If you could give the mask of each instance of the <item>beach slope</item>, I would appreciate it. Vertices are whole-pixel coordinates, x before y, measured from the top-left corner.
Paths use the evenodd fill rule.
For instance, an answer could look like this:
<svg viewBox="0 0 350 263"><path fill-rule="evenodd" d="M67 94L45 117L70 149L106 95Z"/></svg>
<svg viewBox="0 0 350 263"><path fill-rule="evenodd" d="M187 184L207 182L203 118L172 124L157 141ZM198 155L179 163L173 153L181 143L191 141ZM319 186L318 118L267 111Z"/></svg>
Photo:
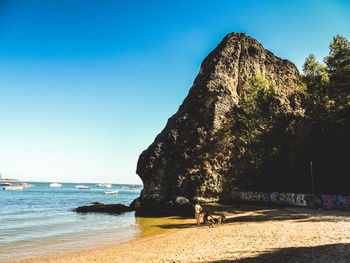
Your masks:
<svg viewBox="0 0 350 263"><path fill-rule="evenodd" d="M233 262L241 263L270 262L350 262L350 213L341 211L325 211L296 208L279 208L248 206L219 206L214 212L226 214L227 224L215 225L212 229L206 226L196 227L193 219L174 220L175 224L169 223L157 226L167 231L153 235L139 238L129 242L113 246L55 257L36 258L23 261L21 262L53 262L57 263L66 262L114 262L209 262L218 262L222 263Z"/></svg>

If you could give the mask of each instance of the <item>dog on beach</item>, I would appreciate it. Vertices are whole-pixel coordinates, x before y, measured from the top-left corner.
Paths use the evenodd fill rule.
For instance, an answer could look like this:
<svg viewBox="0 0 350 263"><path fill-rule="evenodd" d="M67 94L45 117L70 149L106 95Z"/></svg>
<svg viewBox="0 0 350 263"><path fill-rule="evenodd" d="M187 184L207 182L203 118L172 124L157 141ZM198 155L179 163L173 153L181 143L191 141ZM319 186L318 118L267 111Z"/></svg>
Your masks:
<svg viewBox="0 0 350 263"><path fill-rule="evenodd" d="M221 215L220 218L220 222L221 224L226 223L226 216L225 215Z"/></svg>
<svg viewBox="0 0 350 263"><path fill-rule="evenodd" d="M212 225L215 224L215 221L211 214L207 211L204 215L203 218L204 223L207 225L208 225L209 228L214 226Z"/></svg>
<svg viewBox="0 0 350 263"><path fill-rule="evenodd" d="M222 224L226 222L226 218L225 215L221 215L218 217L214 218L215 223L218 224Z"/></svg>
<svg viewBox="0 0 350 263"><path fill-rule="evenodd" d="M211 226L212 228L214 224L222 224L226 222L226 217L223 215L218 216L220 217L214 217L208 212L206 212L203 217L203 220L206 225L208 225L209 229Z"/></svg>

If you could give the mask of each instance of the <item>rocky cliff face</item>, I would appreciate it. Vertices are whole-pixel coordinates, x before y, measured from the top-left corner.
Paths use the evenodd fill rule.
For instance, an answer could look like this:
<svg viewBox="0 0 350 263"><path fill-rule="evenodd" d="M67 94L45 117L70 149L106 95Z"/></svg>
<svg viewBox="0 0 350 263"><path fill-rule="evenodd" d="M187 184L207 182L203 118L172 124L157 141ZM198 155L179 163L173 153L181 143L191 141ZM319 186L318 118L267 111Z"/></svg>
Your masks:
<svg viewBox="0 0 350 263"><path fill-rule="evenodd" d="M199 72L187 96L176 114L169 119L166 126L151 145L140 155L137 166L137 173L145 184L139 199L144 206L168 203L176 200L177 196L183 196L189 199L198 198L196 199L217 200L222 196L229 172L235 164L231 157L234 153L235 144L225 134L225 128L229 120L226 115L238 104L239 94L248 86L250 77L263 74L277 88L287 97L294 92L299 79L299 73L295 65L289 61L277 57L271 52L265 49L257 40L242 33L230 33L222 41L203 61ZM288 100L286 104L292 104Z"/></svg>

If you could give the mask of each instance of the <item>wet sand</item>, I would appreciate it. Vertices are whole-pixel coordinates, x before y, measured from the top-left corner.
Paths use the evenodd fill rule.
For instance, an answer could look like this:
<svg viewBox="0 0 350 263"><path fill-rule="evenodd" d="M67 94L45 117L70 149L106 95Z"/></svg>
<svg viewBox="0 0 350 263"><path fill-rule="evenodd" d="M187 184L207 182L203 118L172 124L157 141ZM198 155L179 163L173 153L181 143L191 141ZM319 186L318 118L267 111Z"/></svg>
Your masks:
<svg viewBox="0 0 350 263"><path fill-rule="evenodd" d="M183 219L175 217L164 219L160 218L146 219L138 219L142 230L142 224L145 230L137 239L120 244L62 255L37 258L25 260L20 262L53 262L57 263L70 262L143 262L218 262L222 263L233 262L241 263L272 262L350 262L350 213L343 211L334 211L314 210L298 208L280 208L249 206L216 206L214 211L218 214L225 214L227 218L227 224L215 225L212 229L204 225L198 228L195 225L194 219Z"/></svg>

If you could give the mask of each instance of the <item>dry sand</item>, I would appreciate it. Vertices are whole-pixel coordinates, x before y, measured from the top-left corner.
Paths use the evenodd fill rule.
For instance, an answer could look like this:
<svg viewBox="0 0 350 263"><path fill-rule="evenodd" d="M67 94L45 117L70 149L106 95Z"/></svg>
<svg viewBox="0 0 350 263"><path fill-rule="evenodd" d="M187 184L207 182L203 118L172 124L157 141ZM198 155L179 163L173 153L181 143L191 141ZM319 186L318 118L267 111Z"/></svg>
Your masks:
<svg viewBox="0 0 350 263"><path fill-rule="evenodd" d="M194 219L174 220L174 224L167 224L160 226L165 229L162 233L140 238L118 245L55 257L37 258L21 262L53 262L57 263L68 262L114 262L218 262L223 263L234 262L241 263L272 262L297 262L301 263L312 262L350 262L350 213L341 211L325 211L296 208L279 208L248 206L221 206L216 208L215 212L224 213L227 217L227 223L210 228L203 226L197 228L194 224Z"/></svg>

